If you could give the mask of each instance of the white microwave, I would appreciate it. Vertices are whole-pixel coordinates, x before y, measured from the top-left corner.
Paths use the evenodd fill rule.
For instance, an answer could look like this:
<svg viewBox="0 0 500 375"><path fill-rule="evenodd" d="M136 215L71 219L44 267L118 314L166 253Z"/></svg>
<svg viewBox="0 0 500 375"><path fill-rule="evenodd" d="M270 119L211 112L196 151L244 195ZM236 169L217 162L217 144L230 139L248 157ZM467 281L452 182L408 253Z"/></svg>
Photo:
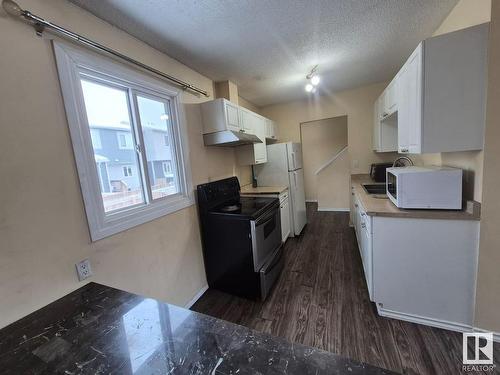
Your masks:
<svg viewBox="0 0 500 375"><path fill-rule="evenodd" d="M445 167L423 167L411 166L409 167L397 167L387 168L386 173L386 189L388 197L398 208L409 209L443 209L458 210L462 209L462 170L457 168Z"/></svg>

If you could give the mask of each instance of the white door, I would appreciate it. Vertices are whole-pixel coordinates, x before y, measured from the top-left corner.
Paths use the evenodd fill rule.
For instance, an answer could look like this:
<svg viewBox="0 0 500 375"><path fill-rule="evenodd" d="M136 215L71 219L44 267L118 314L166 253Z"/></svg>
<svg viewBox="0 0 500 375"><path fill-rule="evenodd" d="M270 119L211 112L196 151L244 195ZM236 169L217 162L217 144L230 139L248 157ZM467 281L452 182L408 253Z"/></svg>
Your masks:
<svg viewBox="0 0 500 375"><path fill-rule="evenodd" d="M295 235L299 235L307 222L305 199L304 181L303 170L299 169L290 173L290 179L292 204L293 226L293 231Z"/></svg>
<svg viewBox="0 0 500 375"><path fill-rule="evenodd" d="M287 143L288 163L288 165L289 171L293 171L302 168L302 153L301 144L299 143Z"/></svg>

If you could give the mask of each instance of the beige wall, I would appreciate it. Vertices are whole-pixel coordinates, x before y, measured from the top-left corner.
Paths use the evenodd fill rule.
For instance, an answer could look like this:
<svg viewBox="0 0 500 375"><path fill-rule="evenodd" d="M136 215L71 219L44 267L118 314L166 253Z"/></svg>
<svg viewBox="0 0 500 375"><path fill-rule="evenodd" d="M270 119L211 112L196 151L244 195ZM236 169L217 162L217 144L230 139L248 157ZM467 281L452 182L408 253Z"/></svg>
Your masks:
<svg viewBox="0 0 500 375"><path fill-rule="evenodd" d="M0 290L0 327L7 324L83 285L77 281L74 264L85 258L91 258L94 276L91 280L182 305L188 302L206 283L202 255L196 207L191 207L94 243L90 239L53 55L49 41L36 37L32 28L7 16L0 9L0 79L2 87L0 94ZM98 41L143 62L198 86L212 93L213 87L212 81L64 0L23 0L22 6L48 19ZM188 129L191 164L194 184L238 173L232 149L203 147L199 107L193 104L207 99L184 93L184 98Z"/></svg>
<svg viewBox="0 0 500 375"><path fill-rule="evenodd" d="M261 111L263 115L277 121L280 141L291 141L300 142L300 123L345 115L348 117L348 140L351 174L362 173L369 173L370 163L395 160L396 153L385 153L377 154L372 151L373 103L387 85L387 83L376 84L323 96L311 97L307 100L291 102L262 107Z"/></svg>
<svg viewBox="0 0 500 375"><path fill-rule="evenodd" d="M239 95L238 102L239 100L239 105L248 109L256 113L260 114L260 109L259 107L240 96Z"/></svg>
<svg viewBox="0 0 500 375"><path fill-rule="evenodd" d="M498 195L498 187L500 183L500 104L500 1L494 0L492 8L492 20L489 48L489 78L486 131L484 155L483 197L480 242L479 268L477 284L475 326L485 329L500 332L500 202Z"/></svg>
<svg viewBox="0 0 500 375"><path fill-rule="evenodd" d="M350 176L348 152L342 152L336 160L318 174L318 210L349 210L350 204Z"/></svg>
<svg viewBox="0 0 500 375"><path fill-rule="evenodd" d="M483 159L483 151L468 151L466 152L456 152L436 154L421 155L420 158L424 164L439 164L457 167L464 169L465 173L464 188L464 198L482 201ZM490 21L491 5L491 0L460 0L454 8L434 33L433 35L439 35Z"/></svg>
<svg viewBox="0 0 500 375"><path fill-rule="evenodd" d="M347 116L338 117L308 122L301 124L301 136L303 159L305 191L306 200L313 201L318 200L318 169L322 167L347 145ZM335 190L330 192L335 195ZM347 172L350 168L347 164Z"/></svg>

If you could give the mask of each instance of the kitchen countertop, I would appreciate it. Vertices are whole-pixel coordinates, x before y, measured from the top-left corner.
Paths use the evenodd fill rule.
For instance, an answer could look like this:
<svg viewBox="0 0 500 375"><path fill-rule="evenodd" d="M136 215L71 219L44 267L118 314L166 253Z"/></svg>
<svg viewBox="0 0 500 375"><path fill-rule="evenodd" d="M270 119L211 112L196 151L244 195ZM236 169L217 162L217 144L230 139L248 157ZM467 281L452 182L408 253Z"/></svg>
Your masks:
<svg viewBox="0 0 500 375"><path fill-rule="evenodd" d="M90 283L14 323L0 330L0 367L2 374L139 374L240 374L351 374L391 374L392 372L344 358L332 353L293 343L234 324L185 309L95 283Z"/></svg>
<svg viewBox="0 0 500 375"><path fill-rule="evenodd" d="M259 186L255 188L251 185L248 185L241 187L240 193L241 195L250 194L280 194L288 189L288 187L284 186Z"/></svg>
<svg viewBox="0 0 500 375"><path fill-rule="evenodd" d="M368 174L359 174L357 175L351 175L351 186L358 197L367 215L373 216L396 217L411 218L434 219L461 220L480 220L480 214L481 206L479 202L473 201L466 202L466 206L462 211L448 210L435 210L405 209L399 209L387 198L377 198L366 193L362 186L363 183L374 183Z"/></svg>

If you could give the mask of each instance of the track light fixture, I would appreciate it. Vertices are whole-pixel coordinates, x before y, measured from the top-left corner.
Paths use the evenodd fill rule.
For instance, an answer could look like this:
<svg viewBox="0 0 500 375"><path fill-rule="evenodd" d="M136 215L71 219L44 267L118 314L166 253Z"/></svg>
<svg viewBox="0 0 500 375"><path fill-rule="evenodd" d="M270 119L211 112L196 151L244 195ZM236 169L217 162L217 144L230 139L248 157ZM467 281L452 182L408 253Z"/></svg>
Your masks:
<svg viewBox="0 0 500 375"><path fill-rule="evenodd" d="M313 93L317 92L316 91L316 87L319 83L320 82L320 78L317 72L318 65L315 65L310 72L306 77L306 79L310 81L305 86L305 88L306 92Z"/></svg>

